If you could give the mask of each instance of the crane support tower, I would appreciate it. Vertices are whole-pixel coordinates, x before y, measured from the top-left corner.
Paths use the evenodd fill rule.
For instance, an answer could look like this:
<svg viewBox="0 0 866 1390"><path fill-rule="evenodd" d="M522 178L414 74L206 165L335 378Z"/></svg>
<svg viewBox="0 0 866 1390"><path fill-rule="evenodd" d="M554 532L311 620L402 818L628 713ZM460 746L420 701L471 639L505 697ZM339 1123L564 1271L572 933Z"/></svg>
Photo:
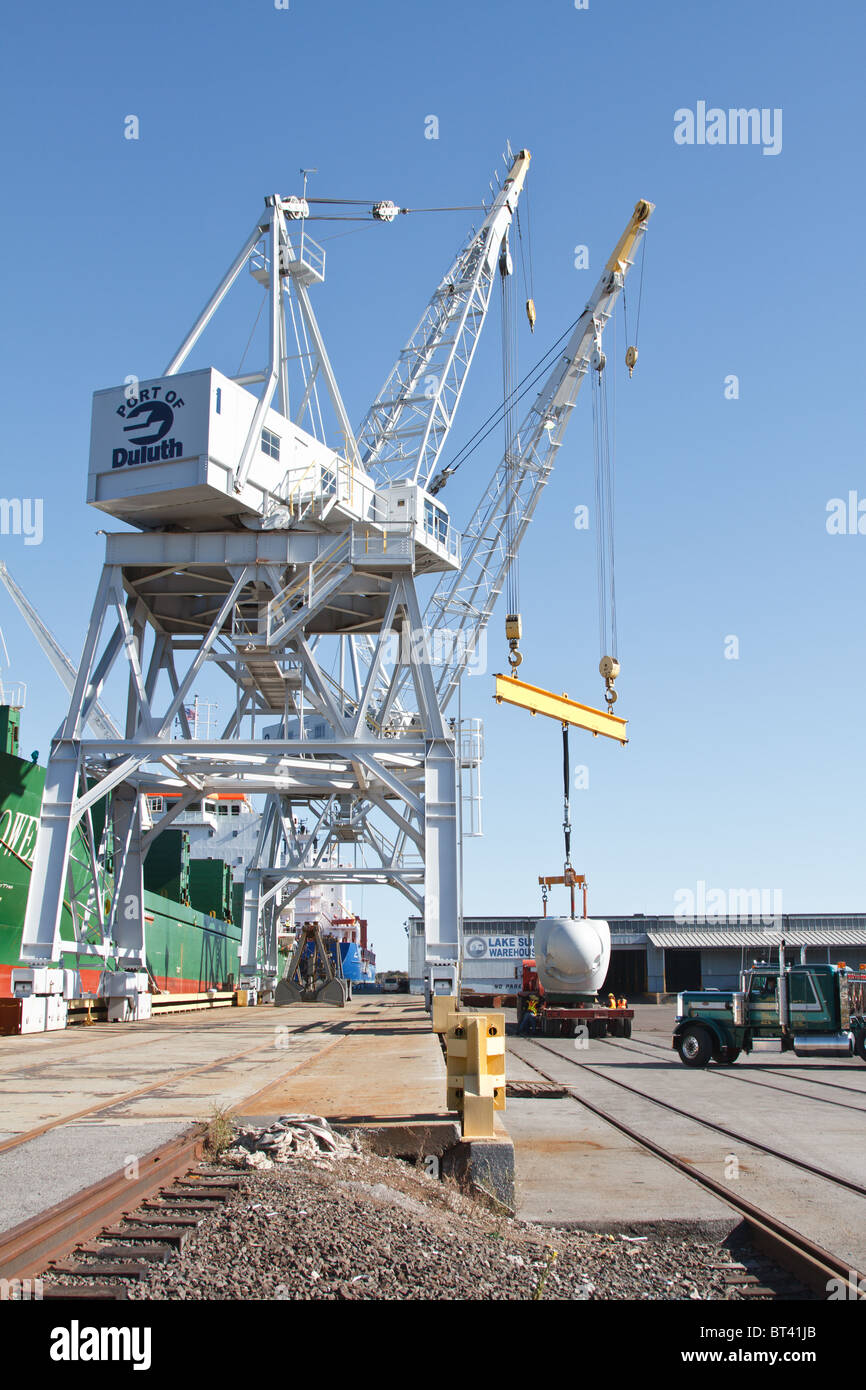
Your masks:
<svg viewBox="0 0 866 1390"><path fill-rule="evenodd" d="M247 985L269 991L277 985L277 920L282 907L310 883L387 884L399 890L424 917L428 961L459 963L461 774L477 762L462 724L445 712L480 638L513 553L491 569L502 500L482 498L481 515L463 537L440 499L441 480L434 477L468 373L528 166L530 154L509 154L505 177L441 283L359 430L353 430L310 297L325 278L325 252L309 233L314 198L270 195L244 244L161 375L127 382L94 395L87 501L104 515L135 528L106 534L105 556L68 710L51 747L22 943L22 960L33 968L74 952L103 957L107 994L135 993L148 964L142 864L156 837L185 809L219 792L265 798L258 843L245 872L240 973ZM546 480L583 372L630 263L626 254L604 273L603 294L584 313L588 352L570 359L539 399L538 429L516 471L533 492ZM187 360L244 269L261 285L265 365L230 375L210 366L189 369ZM232 691L218 737L195 737L186 709L196 684L220 672ZM107 680L120 672L128 691L123 729L109 728L100 703ZM384 227L406 210L378 201L368 215ZM63 902L71 909L77 941L59 943ZM151 819L145 798L163 790L171 809ZM89 866L69 864L73 844L86 844ZM435 595L423 610L418 586L427 581ZM299 814L313 833L296 835Z"/></svg>

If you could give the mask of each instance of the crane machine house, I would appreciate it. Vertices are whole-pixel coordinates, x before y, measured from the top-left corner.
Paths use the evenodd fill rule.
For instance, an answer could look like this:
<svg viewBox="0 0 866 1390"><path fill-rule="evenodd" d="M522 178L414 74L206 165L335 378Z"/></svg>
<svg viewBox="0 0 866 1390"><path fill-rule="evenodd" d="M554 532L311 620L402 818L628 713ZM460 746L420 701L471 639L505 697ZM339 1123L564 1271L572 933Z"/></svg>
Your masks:
<svg viewBox="0 0 866 1390"><path fill-rule="evenodd" d="M415 570L426 573L458 567L460 542L444 506L417 484L403 482L380 491L358 462L348 460L269 407L246 476L237 477L259 402L251 392L211 367L207 369L101 391L94 394L87 501L98 509L143 529L174 528L208 532L233 524L275 527L308 520L327 530L341 530L353 523L352 552L368 561L386 556L389 545L392 559L409 551L405 541L414 540Z"/></svg>

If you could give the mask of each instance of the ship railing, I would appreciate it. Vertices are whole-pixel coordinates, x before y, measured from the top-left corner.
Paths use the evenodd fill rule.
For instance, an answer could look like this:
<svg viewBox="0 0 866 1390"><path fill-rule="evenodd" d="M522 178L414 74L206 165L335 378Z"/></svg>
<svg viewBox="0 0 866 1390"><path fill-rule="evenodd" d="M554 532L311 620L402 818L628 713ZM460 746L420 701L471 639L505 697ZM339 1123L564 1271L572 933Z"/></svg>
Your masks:
<svg viewBox="0 0 866 1390"><path fill-rule="evenodd" d="M5 683L0 679L0 705L6 706L20 710L25 707L26 695L26 683L21 682Z"/></svg>

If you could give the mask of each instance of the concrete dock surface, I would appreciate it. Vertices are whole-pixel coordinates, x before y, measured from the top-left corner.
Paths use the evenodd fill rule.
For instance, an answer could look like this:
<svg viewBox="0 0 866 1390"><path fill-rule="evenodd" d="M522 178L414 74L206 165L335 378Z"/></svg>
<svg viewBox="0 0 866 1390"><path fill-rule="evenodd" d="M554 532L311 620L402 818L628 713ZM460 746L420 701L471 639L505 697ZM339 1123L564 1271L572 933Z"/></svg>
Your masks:
<svg viewBox="0 0 866 1390"><path fill-rule="evenodd" d="M836 1176L866 1189L866 1152L862 1140L866 1098L866 1067L857 1059L804 1059L777 1053L753 1054L728 1067L685 1068L670 1045L674 1011L669 1005L640 1008L631 1040L592 1040L579 1049L571 1039L509 1038L508 1078L540 1081L531 1064L618 1120L848 1262L853 1269L866 1270L866 1197L831 1181ZM738 1220L727 1205L575 1101L567 1099L509 1099L506 1120L516 1148L517 1213L528 1220L606 1230L685 1225L717 1235ZM764 1145L829 1175L812 1174L762 1150ZM653 1103L656 1098L687 1113L680 1116ZM703 1118L730 1132L726 1135L698 1123ZM621 1081L649 1099L612 1084Z"/></svg>
<svg viewBox="0 0 866 1390"><path fill-rule="evenodd" d="M162 1016L145 1023L78 1027L63 1032L0 1039L0 1230L10 1227L116 1171L219 1109L258 1124L287 1113L317 1113L338 1124L366 1126L382 1152L441 1154L457 1137L456 1117L445 1109L446 1073L441 1047L418 996L361 995L343 1010L313 1005L247 1008ZM568 1039L508 1038L508 1080L541 1080L533 1066L706 1173L862 1269L866 1266L866 1204L863 1197L760 1151L763 1143L866 1187L866 1154L861 1139L866 1099L866 1069L861 1062L759 1054L728 1068L686 1069L671 1048L672 1006L637 1006L632 1039L591 1040L584 1050ZM534 1223L632 1232L655 1226L717 1238L739 1223L733 1209L572 1099L510 1097L502 1119L515 1147L517 1215ZM699 1124L703 1117L743 1136L739 1142ZM688 1112L684 1117L657 1107L655 1097ZM646 1093L646 1099L609 1083L616 1079Z"/></svg>
<svg viewBox="0 0 866 1390"><path fill-rule="evenodd" d="M404 996L357 996L345 1009L303 1004L285 1008L266 1006L164 1016L140 1023L81 1026L62 1032L0 1038L0 1229L6 1229L118 1170L219 1109L256 1117L300 1111L371 1125L444 1126L452 1133L455 1117L445 1110L445 1063L421 999Z"/></svg>

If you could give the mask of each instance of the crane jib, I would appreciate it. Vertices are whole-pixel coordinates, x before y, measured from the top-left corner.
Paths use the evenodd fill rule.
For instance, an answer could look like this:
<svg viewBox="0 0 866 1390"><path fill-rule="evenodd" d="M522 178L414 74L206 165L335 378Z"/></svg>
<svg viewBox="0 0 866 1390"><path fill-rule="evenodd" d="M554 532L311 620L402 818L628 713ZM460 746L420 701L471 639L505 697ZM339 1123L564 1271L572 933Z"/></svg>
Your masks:
<svg viewBox="0 0 866 1390"><path fill-rule="evenodd" d="M437 687L444 709L456 689L467 662L477 650L511 566L552 471L557 450L563 439L594 351L600 350L602 335L622 288L634 251L645 232L654 204L640 199L568 341L514 437L520 440L520 452L505 469L503 461L498 462L463 536L463 560L458 574L443 576L428 603L424 621L432 628L451 623L463 640L452 644L453 657L437 672ZM506 517L514 515L511 547L501 545Z"/></svg>

